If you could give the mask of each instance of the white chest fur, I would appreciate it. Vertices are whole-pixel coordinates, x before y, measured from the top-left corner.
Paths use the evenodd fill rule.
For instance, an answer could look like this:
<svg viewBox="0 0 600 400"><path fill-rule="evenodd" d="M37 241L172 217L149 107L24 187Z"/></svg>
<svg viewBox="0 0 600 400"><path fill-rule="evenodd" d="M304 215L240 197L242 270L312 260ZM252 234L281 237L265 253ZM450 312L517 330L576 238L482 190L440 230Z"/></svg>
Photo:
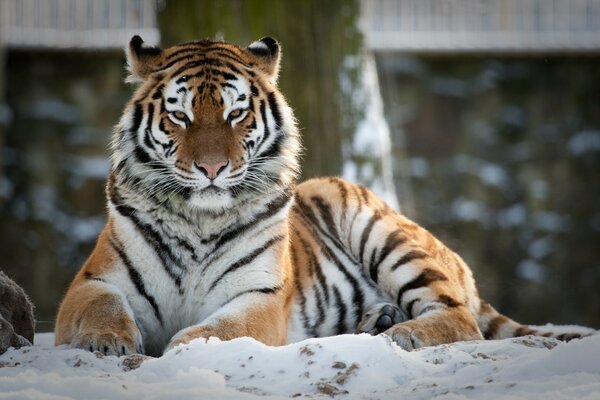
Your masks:
<svg viewBox="0 0 600 400"><path fill-rule="evenodd" d="M283 207L267 219L256 220L256 215L261 213L261 207L268 209L266 205L222 216L184 215L160 209L152 213L136 211L128 213L119 212L112 204L110 210L114 223L114 231L126 256L107 280L119 288L128 300L144 339L146 349L160 352L174 334L183 328L200 323L238 294L248 289L275 286L279 280L275 249L268 249L257 254L256 250L276 237L283 237L287 232L287 215L289 206ZM131 269L139 275L137 285L131 274Z"/></svg>

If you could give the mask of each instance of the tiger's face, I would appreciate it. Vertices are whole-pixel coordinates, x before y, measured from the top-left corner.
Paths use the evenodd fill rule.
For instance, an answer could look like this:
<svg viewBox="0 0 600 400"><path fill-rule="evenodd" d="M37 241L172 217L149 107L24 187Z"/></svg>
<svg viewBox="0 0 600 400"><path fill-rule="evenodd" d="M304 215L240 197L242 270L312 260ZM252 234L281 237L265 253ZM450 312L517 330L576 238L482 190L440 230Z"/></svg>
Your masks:
<svg viewBox="0 0 600 400"><path fill-rule="evenodd" d="M232 206L239 200L283 189L295 181L298 167L297 155L300 144L292 113L275 84L279 66L279 46L273 38L264 38L244 49L228 43L205 41L193 42L163 50L152 47L144 47L141 39L136 36L131 41L128 56L133 80L142 82L122 117L113 142L113 168L138 184L140 190L161 198L179 198L194 207L210 210L222 210Z"/></svg>

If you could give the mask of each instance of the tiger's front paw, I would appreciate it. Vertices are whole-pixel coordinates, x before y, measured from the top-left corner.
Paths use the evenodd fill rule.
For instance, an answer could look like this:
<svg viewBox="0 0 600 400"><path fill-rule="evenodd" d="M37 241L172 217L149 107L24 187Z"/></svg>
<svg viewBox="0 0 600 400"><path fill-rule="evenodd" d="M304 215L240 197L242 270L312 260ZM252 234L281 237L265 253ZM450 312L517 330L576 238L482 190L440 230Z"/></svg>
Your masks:
<svg viewBox="0 0 600 400"><path fill-rule="evenodd" d="M139 332L135 333L117 334L113 332L107 332L96 331L92 332L83 332L76 335L71 342L71 347L87 350L93 352L97 351L105 355L111 355L118 356L129 355L138 353L143 355L143 346Z"/></svg>
<svg viewBox="0 0 600 400"><path fill-rule="evenodd" d="M212 329L202 326L191 326L183 329L174 335L171 339L169 343L166 347L163 353L164 354L176 347L183 344L187 344L193 340L201 338L207 341L210 336L216 336Z"/></svg>

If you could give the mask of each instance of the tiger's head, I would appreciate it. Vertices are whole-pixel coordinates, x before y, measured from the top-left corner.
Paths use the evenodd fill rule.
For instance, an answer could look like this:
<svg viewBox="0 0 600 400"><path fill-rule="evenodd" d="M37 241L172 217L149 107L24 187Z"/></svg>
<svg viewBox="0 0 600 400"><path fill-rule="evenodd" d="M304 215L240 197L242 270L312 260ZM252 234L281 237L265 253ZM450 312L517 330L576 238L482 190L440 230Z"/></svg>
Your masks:
<svg viewBox="0 0 600 400"><path fill-rule="evenodd" d="M244 201L271 193L284 191L294 183L298 174L299 137L292 112L276 85L280 59L280 47L274 39L266 37L244 48L228 43L207 40L191 42L164 49L145 46L141 38L135 35L128 46L127 53L130 76L127 81L140 83L116 128L112 146L112 172L138 192L164 201L176 199L194 208L212 211L224 210Z"/></svg>

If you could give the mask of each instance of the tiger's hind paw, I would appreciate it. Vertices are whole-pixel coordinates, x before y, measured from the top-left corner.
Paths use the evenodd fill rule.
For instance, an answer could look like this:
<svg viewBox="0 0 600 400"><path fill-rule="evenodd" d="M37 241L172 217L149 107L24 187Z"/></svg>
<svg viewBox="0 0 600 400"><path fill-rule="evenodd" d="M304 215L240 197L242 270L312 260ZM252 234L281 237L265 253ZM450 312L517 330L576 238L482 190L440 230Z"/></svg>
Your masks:
<svg viewBox="0 0 600 400"><path fill-rule="evenodd" d="M404 312L396 305L389 303L379 303L376 304L364 314L362 319L357 328L357 333L368 333L374 335L376 335L385 331L397 324L408 320L408 318Z"/></svg>
<svg viewBox="0 0 600 400"><path fill-rule="evenodd" d="M387 335L399 346L406 351L410 351L434 344L429 342L425 334L421 331L408 326L403 325L394 326L384 332Z"/></svg>

